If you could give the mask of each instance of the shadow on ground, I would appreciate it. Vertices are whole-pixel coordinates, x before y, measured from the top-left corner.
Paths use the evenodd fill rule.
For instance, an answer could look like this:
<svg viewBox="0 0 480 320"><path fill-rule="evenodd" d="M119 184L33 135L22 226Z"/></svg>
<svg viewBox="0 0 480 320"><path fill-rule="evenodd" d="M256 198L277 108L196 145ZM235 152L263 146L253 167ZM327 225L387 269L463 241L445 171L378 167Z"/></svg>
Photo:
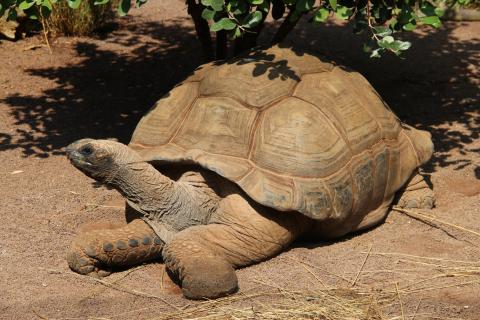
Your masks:
<svg viewBox="0 0 480 320"><path fill-rule="evenodd" d="M132 23L104 37L105 45L102 41L86 40L76 42L75 49L82 59L80 63L73 63L57 68L28 69L24 71L32 76L54 80L57 86L46 90L40 95L10 95L0 102L8 105L19 126L16 137L0 133L0 151L21 147L25 156L47 157L51 154L61 153L60 149L74 140L85 137L99 138L115 137L124 143L128 141L137 121L160 97L201 63L201 53L192 28L183 19L171 20L167 23L148 22ZM428 130L432 133L437 152L427 171L434 171L436 167L453 166L457 169L473 164L467 155L464 160L449 161L449 153L455 151L465 155L480 151L467 148L469 143L480 137L480 118L478 114L480 95L477 70L473 68L480 64L480 37L464 41L456 37L455 30L460 24L446 24L441 30L405 35L415 45L407 52L405 61L391 55L379 60L371 60L361 50L366 36L356 36L351 33L351 28L334 25L316 28L303 23L287 38L283 45L305 48L326 55L354 68L365 75L402 120ZM270 27L260 39L265 44L275 29ZM457 124L458 130L447 130L446 125ZM478 167L475 172L480 179Z"/></svg>
<svg viewBox="0 0 480 320"><path fill-rule="evenodd" d="M10 95L0 102L9 105L18 126L16 139L6 134L0 135L0 151L15 148L21 148L25 156L47 157L51 154L61 153L60 149L75 140L84 137L100 138L114 137L123 142L128 142L133 129L140 118L154 103L174 85L201 63L198 47L193 29L185 28L181 18L166 24L152 22L130 25L124 30L118 30L103 38L106 44L96 39L86 39L74 42L74 48L81 59L80 63L73 63L57 68L34 68L23 71L34 77L46 78L55 82L55 87L47 89L40 95Z"/></svg>

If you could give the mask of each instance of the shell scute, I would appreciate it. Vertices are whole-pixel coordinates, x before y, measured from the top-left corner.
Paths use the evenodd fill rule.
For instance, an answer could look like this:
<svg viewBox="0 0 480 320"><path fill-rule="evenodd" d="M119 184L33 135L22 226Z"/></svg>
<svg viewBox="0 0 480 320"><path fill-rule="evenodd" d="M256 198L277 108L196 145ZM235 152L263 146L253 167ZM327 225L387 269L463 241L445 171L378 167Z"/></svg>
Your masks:
<svg viewBox="0 0 480 320"><path fill-rule="evenodd" d="M255 142L251 160L261 168L294 176L315 177L322 177L330 174L338 170L347 162L351 155L345 142L328 119L313 105L293 97L285 99L265 111L264 118L257 130Z"/></svg>
<svg viewBox="0 0 480 320"><path fill-rule="evenodd" d="M282 74L291 74L292 72L284 65L266 61L250 61L246 58L232 63L225 63L211 70L202 80L200 84L200 94L206 96L229 96L234 98L256 108L260 108L290 94L299 79L298 76L282 76ZM272 71L270 65L274 65Z"/></svg>
<svg viewBox="0 0 480 320"><path fill-rule="evenodd" d="M226 97L212 97L208 98L200 98L195 102L180 131L174 138L172 142L186 149L199 149L211 153L247 158L249 152L252 130L250 130L257 115L256 111L247 108L233 99Z"/></svg>
<svg viewBox="0 0 480 320"><path fill-rule="evenodd" d="M172 137L187 113L191 105L198 96L198 83L187 83L176 87L156 103L154 107L142 118L133 134L132 140L139 144L155 146L167 143Z"/></svg>
<svg viewBox="0 0 480 320"><path fill-rule="evenodd" d="M350 87L344 79L345 77L343 70L336 68L336 72L317 74L312 74L304 76L301 83L296 88L294 95L299 97L313 104L328 113L332 119L332 123L338 123L337 127L341 130L354 154L361 152L374 145L381 137L381 130L375 119L358 100L357 96L352 93Z"/></svg>

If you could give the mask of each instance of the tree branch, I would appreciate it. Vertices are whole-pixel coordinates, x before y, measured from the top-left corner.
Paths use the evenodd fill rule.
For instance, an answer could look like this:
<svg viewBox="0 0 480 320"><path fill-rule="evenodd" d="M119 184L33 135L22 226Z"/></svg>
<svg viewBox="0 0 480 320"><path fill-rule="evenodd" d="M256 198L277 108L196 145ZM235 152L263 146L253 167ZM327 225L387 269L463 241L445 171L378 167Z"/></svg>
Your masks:
<svg viewBox="0 0 480 320"><path fill-rule="evenodd" d="M274 36L272 40L272 45L278 44L279 43L285 39L287 35L291 32L298 22L303 14L303 13L300 14L296 20L292 22L291 20L291 16L293 16L294 10L293 8L289 8L289 12L282 23Z"/></svg>
<svg viewBox="0 0 480 320"><path fill-rule="evenodd" d="M251 31L253 32L245 32L242 37L235 39L234 46L234 56L235 56L242 52L250 49L256 46L258 37L263 29L265 25L264 22L267 14L263 14L263 16L262 21Z"/></svg>
<svg viewBox="0 0 480 320"><path fill-rule="evenodd" d="M216 60L222 60L227 58L227 48L228 50L227 43L227 34L225 30L221 30L216 32Z"/></svg>
<svg viewBox="0 0 480 320"><path fill-rule="evenodd" d="M214 59L214 54L209 26L207 21L201 17L202 12L204 8L201 4L196 2L196 0L185 0L188 7L187 12L191 16L194 23L197 36L202 46L205 61L210 61Z"/></svg>

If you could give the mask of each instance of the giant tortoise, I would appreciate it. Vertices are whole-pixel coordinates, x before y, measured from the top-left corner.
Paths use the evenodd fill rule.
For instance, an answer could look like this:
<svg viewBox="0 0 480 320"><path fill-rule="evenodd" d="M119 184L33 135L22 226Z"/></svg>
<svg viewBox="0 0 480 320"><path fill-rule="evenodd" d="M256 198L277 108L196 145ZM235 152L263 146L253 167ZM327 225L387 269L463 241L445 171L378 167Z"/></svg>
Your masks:
<svg viewBox="0 0 480 320"><path fill-rule="evenodd" d="M75 272L97 276L108 275L112 268L139 264L152 259L163 258L168 271L181 285L184 296L191 299L214 298L230 294L239 289L234 269L265 260L279 253L300 237L312 239L332 239L377 225L384 220L394 201L404 207L432 207L434 203L433 193L417 169L432 156L433 148L430 134L402 123L363 76L349 69L309 54L276 47L265 50L253 50L231 61L204 65L160 100L140 121L128 146L111 140L82 139L67 146L67 154L73 165L89 176L104 184L115 188L126 198L127 206L139 214L139 218L121 227L100 229L92 227L80 233L74 241L67 257L69 265Z"/></svg>

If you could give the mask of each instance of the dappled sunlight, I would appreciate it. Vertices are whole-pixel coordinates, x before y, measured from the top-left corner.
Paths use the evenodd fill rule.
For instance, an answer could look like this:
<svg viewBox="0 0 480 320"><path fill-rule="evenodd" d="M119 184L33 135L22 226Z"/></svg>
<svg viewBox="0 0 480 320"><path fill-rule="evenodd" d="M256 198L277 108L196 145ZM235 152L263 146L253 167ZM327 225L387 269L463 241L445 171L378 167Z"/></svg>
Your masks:
<svg viewBox="0 0 480 320"><path fill-rule="evenodd" d="M88 136L93 138L114 137L127 143L138 120L161 96L201 64L201 51L188 18L175 18L159 21L137 21L131 16L121 28L92 39L82 38L75 41L73 46L81 60L60 67L32 68L23 71L32 76L52 80L56 86L44 90L41 95L10 94L0 101L9 106L19 126L14 137L2 133L0 150L21 148L25 156L46 156L59 153L65 145L76 139ZM300 58L304 49L315 52L358 70L368 79L398 116L405 122L431 131L437 151L426 171L433 172L437 167L474 165L472 156L479 148L470 146L479 136L480 117L478 113L480 96L478 70L480 63L480 37L474 34L476 24L446 23L440 30L426 31L422 29L412 34L402 35L403 39L411 41L414 45L405 53L405 60L386 54L380 59L372 60L361 49L368 35L352 35L351 27L333 23L315 28L303 21L280 46L292 47ZM270 78L292 79L298 77L288 64L288 60L251 53L226 63L250 63L252 58L257 60L251 76L266 74ZM260 39L260 45L267 45L276 27L267 25ZM458 36L458 28L470 30L472 34L467 40ZM456 153L455 161L449 158Z"/></svg>

